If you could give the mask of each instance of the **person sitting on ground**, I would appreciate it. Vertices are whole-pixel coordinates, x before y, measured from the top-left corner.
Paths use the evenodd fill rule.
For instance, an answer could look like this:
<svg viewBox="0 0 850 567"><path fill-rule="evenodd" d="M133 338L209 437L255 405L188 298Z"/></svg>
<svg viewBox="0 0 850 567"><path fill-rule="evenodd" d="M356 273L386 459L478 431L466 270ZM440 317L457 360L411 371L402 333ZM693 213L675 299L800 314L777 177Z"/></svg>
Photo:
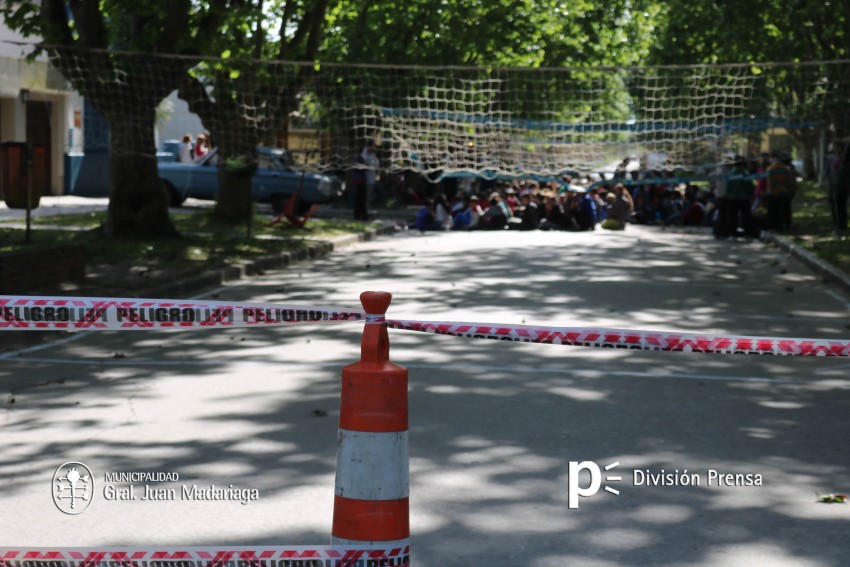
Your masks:
<svg viewBox="0 0 850 567"><path fill-rule="evenodd" d="M706 223L707 211L707 200L705 192L698 192L695 199L683 214L682 223L685 226L701 226Z"/></svg>
<svg viewBox="0 0 850 567"><path fill-rule="evenodd" d="M521 230L525 231L536 230L539 225L539 210L537 204L532 198L531 190L527 189L520 194L520 204L514 213L520 216L510 219L509 228L513 230Z"/></svg>
<svg viewBox="0 0 850 567"><path fill-rule="evenodd" d="M564 230L573 231L578 231L579 229L577 218L579 210L579 202L575 187L569 187L562 193L560 201L564 212L564 220L563 224Z"/></svg>
<svg viewBox="0 0 850 567"><path fill-rule="evenodd" d="M185 133L179 146L178 157L180 163L193 163L194 160L193 155L193 138L191 134Z"/></svg>
<svg viewBox="0 0 850 567"><path fill-rule="evenodd" d="M488 198L489 207L479 221L479 227L483 229L494 230L503 230L508 223L510 213L507 206L497 192L492 192Z"/></svg>
<svg viewBox="0 0 850 567"><path fill-rule="evenodd" d="M562 205L558 200L556 195L550 190L543 193L544 203L540 211L541 220L539 226L540 230L564 230L566 227L566 214Z"/></svg>
<svg viewBox="0 0 850 567"><path fill-rule="evenodd" d="M465 196L462 201L461 206L457 208L456 212L453 213L453 223L452 230L470 230L473 219L473 212L470 197Z"/></svg>
<svg viewBox="0 0 850 567"><path fill-rule="evenodd" d="M684 203L683 196L678 187L671 189L665 189L662 193L659 208L661 212L663 223L665 226L681 224L684 211Z"/></svg>
<svg viewBox="0 0 850 567"><path fill-rule="evenodd" d="M443 193L440 193L435 196L434 201L435 218L441 225L443 230L451 230L453 223L453 219L450 210L450 206L446 197Z"/></svg>
<svg viewBox="0 0 850 567"><path fill-rule="evenodd" d="M484 213L480 205L480 200L476 195L472 195L469 199L470 199L470 203L469 208L471 212L471 219L470 223L467 228L470 230L478 229L480 220Z"/></svg>
<svg viewBox="0 0 850 567"><path fill-rule="evenodd" d="M517 192L513 186L509 186L504 189L504 193L505 197L503 200L508 210L508 217L513 216L517 207L519 206L519 202L516 196Z"/></svg>
<svg viewBox="0 0 850 567"><path fill-rule="evenodd" d="M609 193L607 197L608 205L608 214L606 220L601 224L601 228L609 230L624 230L629 219L634 205L630 195L623 185L619 183L614 188L613 192Z"/></svg>
<svg viewBox="0 0 850 567"><path fill-rule="evenodd" d="M421 208L417 211L414 222L415 227L422 232L429 231L438 231L443 230L442 225L436 218L435 213L435 205L433 199L426 199Z"/></svg>
<svg viewBox="0 0 850 567"><path fill-rule="evenodd" d="M607 196L609 192L607 186L604 184L599 186L596 197L597 217L597 222L601 224L607 219L608 209L608 201Z"/></svg>
<svg viewBox="0 0 850 567"><path fill-rule="evenodd" d="M583 231L594 231L598 218L596 199L597 188L589 188L581 198L577 218L579 229Z"/></svg>
<svg viewBox="0 0 850 567"><path fill-rule="evenodd" d="M459 212L465 209L467 204L466 200L469 198L465 195L457 193L451 202L450 212L453 217Z"/></svg>

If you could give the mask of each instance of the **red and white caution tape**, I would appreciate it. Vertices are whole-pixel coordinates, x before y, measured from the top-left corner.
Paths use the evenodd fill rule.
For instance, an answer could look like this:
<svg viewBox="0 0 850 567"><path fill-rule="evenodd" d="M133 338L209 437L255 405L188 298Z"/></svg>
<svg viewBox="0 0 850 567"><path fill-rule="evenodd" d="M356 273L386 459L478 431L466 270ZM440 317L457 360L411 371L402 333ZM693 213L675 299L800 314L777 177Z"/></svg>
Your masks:
<svg viewBox="0 0 850 567"><path fill-rule="evenodd" d="M850 341L842 340L733 336L636 330L531 326L525 325L504 325L488 323L446 322L386 319L389 328L470 338L604 348L731 354L745 354L838 357L850 357Z"/></svg>
<svg viewBox="0 0 850 567"><path fill-rule="evenodd" d="M409 547L389 549L369 546L299 546L295 547L224 547L141 548L0 548L0 567L389 567L410 565Z"/></svg>
<svg viewBox="0 0 850 567"><path fill-rule="evenodd" d="M67 297L0 296L0 330L133 330L175 328L206 328L268 326L363 320L366 316L361 312L342 308L302 306L259 303L241 303L209 301Z"/></svg>
<svg viewBox="0 0 850 567"><path fill-rule="evenodd" d="M131 330L189 328L224 328L270 326L287 326L308 323L363 321L369 324L386 323L389 328L471 338L603 348L733 354L839 357L850 357L850 340L742 336L618 329L507 325L488 323L454 322L387 319L382 315L372 315L344 308L260 303L178 300L64 297L0 296L0 330Z"/></svg>

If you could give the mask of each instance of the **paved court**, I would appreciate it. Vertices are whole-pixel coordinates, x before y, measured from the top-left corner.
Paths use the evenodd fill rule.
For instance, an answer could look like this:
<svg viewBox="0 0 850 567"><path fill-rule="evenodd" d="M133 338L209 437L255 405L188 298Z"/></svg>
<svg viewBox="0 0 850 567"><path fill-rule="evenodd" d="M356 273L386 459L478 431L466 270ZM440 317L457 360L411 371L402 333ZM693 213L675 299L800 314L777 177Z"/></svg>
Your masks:
<svg viewBox="0 0 850 567"><path fill-rule="evenodd" d="M846 566L850 505L817 504L815 493L850 492L850 360L647 352L508 343L390 331L392 360L410 368L411 527L414 565L426 567L447 566L835 566ZM0 546L213 545L328 544L332 511L340 367L358 359L360 325L346 324L285 329L75 334L40 349L0 356L4 401L0 416ZM718 242L706 235L631 227L625 233L399 233L282 273L270 274L216 292L217 298L356 307L359 292L370 289L393 292L392 317L589 326L828 338L850 338L850 302L792 260L760 243ZM87 463L102 488L106 471L176 471L182 483L256 489L260 499L250 502L106 501L99 492L90 508L76 517L57 512L49 493L54 470L66 460ZM602 490L568 508L569 461L614 464L623 481L608 483L619 495ZM708 486L709 471L760 477L762 486ZM701 484L634 485L637 477L676 480L696 474Z"/></svg>

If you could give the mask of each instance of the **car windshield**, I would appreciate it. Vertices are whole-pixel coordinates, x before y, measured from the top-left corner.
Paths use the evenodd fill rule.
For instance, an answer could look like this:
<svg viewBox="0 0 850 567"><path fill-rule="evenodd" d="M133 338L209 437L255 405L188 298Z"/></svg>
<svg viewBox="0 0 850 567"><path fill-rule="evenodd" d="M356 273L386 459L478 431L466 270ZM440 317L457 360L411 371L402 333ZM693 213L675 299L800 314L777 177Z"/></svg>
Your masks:
<svg viewBox="0 0 850 567"><path fill-rule="evenodd" d="M277 150L261 150L257 152L258 167L262 169L278 171L295 171L290 162L291 158L285 151ZM201 166L212 166L217 165L219 157L218 154L218 148L214 148L199 161L195 164Z"/></svg>
<svg viewBox="0 0 850 567"><path fill-rule="evenodd" d="M281 157L270 152L258 152L257 156L259 168L273 170L289 170L285 163L281 161Z"/></svg>

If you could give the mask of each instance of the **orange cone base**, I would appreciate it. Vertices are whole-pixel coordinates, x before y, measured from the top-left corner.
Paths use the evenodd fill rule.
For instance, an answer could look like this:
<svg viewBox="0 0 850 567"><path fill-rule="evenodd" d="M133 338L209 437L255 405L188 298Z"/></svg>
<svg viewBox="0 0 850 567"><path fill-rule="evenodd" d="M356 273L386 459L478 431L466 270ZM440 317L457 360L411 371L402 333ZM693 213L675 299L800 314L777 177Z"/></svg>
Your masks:
<svg viewBox="0 0 850 567"><path fill-rule="evenodd" d="M409 519L409 499L387 500L358 500L335 496L332 535L337 538L360 541L390 541L406 539L410 537Z"/></svg>

